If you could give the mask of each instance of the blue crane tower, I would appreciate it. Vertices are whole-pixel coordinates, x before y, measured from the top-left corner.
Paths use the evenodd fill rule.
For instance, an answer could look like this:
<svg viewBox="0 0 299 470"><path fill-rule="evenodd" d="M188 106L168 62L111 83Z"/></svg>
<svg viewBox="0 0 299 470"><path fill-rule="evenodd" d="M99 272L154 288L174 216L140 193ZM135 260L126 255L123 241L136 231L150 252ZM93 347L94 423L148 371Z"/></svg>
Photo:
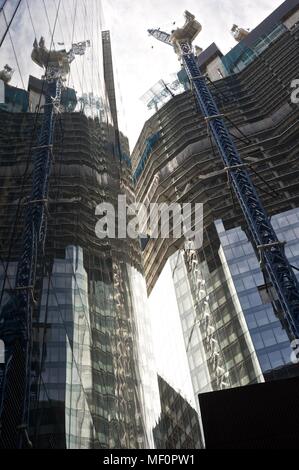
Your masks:
<svg viewBox="0 0 299 470"><path fill-rule="evenodd" d="M224 116L219 110L206 82L206 78L201 72L193 52L192 43L202 29L200 24L191 13L185 11L185 25L169 34L157 29L149 29L148 33L163 43L173 46L186 71L194 91L197 102L210 130L219 152L247 224L249 236L256 252L260 259L266 279L271 283L275 291L291 339L299 339L299 284L292 268L286 256L284 243L279 241L252 181L246 165L242 160L225 123Z"/></svg>
<svg viewBox="0 0 299 470"><path fill-rule="evenodd" d="M33 62L45 69L43 85L45 100L43 107L42 121L37 143L31 148L33 172L31 192L25 203L25 217L22 250L17 268L15 285L7 291L7 299L0 312L0 339L5 343L5 362L0 368L0 448L24 448L31 446L28 433L30 402L31 373L32 325L32 318L35 305L36 278L38 261L43 255L47 231L47 208L49 189L49 183L53 161L53 147L56 118L61 110L61 96L63 87L70 70L70 64L74 59L76 54L82 55L85 51L86 44L74 44L70 51L49 51L45 46L45 42L42 37L39 43L35 40L32 55Z"/></svg>

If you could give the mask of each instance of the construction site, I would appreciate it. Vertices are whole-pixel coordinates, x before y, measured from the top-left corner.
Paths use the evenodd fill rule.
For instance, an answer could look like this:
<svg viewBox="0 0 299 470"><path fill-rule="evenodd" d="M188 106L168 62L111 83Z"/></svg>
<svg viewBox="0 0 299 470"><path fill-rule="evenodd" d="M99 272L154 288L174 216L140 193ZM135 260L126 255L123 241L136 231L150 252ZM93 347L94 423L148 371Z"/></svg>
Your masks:
<svg viewBox="0 0 299 470"><path fill-rule="evenodd" d="M286 0L250 31L246 25L232 25L230 33L236 43L226 54L214 42L204 49L198 46L203 26L192 12L184 11L184 25L165 32L160 28L147 30L156 48L165 48L179 60L169 82L163 76L141 99L150 114L131 153L127 136L121 130L115 78L113 43L110 32L102 27L102 2L55 2L39 16L33 0L8 2L0 2L0 83L0 344L4 345L3 359L0 351L0 449L154 449L267 448L299 444L298 428L288 426L298 408L294 401L278 404L279 412L275 417L276 394L297 393L299 376L298 346L299 342L299 103L296 92L299 82L299 0ZM201 247L183 237L165 237L140 228L139 238L110 236L107 210L99 213L99 203L116 208L119 196L126 197L127 205L203 205ZM168 288L163 294L170 299L167 322L159 321L159 305L150 302L168 271ZM22 20L27 18L32 42L26 46L27 60L21 58L21 44L16 31ZM169 363L180 355L186 366L177 370L178 382L162 364L169 354ZM179 324L180 332L163 345L156 337L159 329L172 336L171 322ZM99 239L96 229L99 216L106 217L107 238ZM248 434L239 433L241 413L248 424ZM273 437L263 423L272 419L277 431ZM225 409L225 397L236 397L230 411ZM260 416L249 406L251 389ZM226 437L216 431L229 420ZM266 411L264 402L267 389L272 396ZM188 381L190 395L180 385ZM178 343L177 351L171 350L171 340ZM122 223L122 216L115 221L116 230ZM169 222L174 231L174 216ZM158 318L153 322L153 307Z"/></svg>

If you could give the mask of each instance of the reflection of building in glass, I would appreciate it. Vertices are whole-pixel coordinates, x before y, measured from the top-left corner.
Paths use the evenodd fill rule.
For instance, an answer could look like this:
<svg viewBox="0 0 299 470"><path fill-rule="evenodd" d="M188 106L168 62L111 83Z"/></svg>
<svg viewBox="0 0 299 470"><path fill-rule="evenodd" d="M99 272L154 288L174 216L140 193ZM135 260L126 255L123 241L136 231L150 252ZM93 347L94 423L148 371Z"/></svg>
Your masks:
<svg viewBox="0 0 299 470"><path fill-rule="evenodd" d="M275 303L271 304L271 290L266 286L259 264L251 245L248 241L245 234L238 228L226 231L221 223L216 222L216 225L222 247L221 257L227 265L236 289L245 318L262 371L266 380L282 376L288 377L298 373L298 367L294 367L291 362L291 351L288 336ZM272 218L273 225L280 239L286 242L286 252L291 263L294 267L299 267L299 209L294 209L277 215Z"/></svg>
<svg viewBox="0 0 299 470"><path fill-rule="evenodd" d="M195 395L215 390L298 375L298 366L292 365L290 341L275 307L267 290L260 266L252 247L241 228L225 230L222 221L216 221L215 226L217 233L209 248L218 254L218 268L211 270L207 262L201 259L202 252L197 255L186 252L184 257L180 252L172 257L171 262L174 274L174 281L193 385ZM295 266L299 266L299 209L294 209L273 217L273 224L281 240L287 241L287 252L291 263Z"/></svg>
<svg viewBox="0 0 299 470"><path fill-rule="evenodd" d="M46 404L48 399L55 401L65 401L66 410L65 421L66 442L68 448L89 448L96 437L89 401L92 396L92 338L89 313L88 286L88 278L83 263L83 253L80 248L67 247L65 260L55 260L53 266L50 282L50 288L48 288L49 278L44 279L40 315L40 323L50 324L49 329L42 343L36 345L40 350L40 356L44 355L43 368L40 381L46 388L42 388L41 399ZM41 426L40 431L44 434Z"/></svg>
<svg viewBox="0 0 299 470"><path fill-rule="evenodd" d="M165 381L159 375L158 379L160 395L161 409L161 413L159 421L154 430L154 438L157 449L201 449L203 446L199 421L198 414L182 396L177 392Z"/></svg>
<svg viewBox="0 0 299 470"><path fill-rule="evenodd" d="M235 47L254 38L268 34L280 24L284 32L246 67L238 73L229 75L224 71L222 80L216 69L223 66L222 55L214 43L200 54L198 60L202 72L208 74L213 83L210 88L222 113L228 117L227 126L235 137L235 142L242 157L247 164L256 163L252 171L252 178L259 191L263 203L270 214L281 212L297 206L299 201L295 158L297 142L298 108L291 103L290 81L297 78L299 72L297 19L299 8L299 0L287 0L279 9ZM227 227L242 226L241 214L231 195L221 160L211 145L205 121L195 104L192 92L187 90L171 99L145 123L132 155L133 173L136 177L136 194L138 201L159 202L201 202L204 206L206 228L217 218L223 218ZM177 251L181 244L178 240L158 240L150 240L144 251L145 268L148 287L151 291L168 257ZM274 201L267 184L258 176L256 171L282 195ZM153 186L153 181L159 181L158 186Z"/></svg>
<svg viewBox="0 0 299 470"><path fill-rule="evenodd" d="M289 338L270 286L266 285L261 269L262 265L246 236L243 216L230 186L230 177L224 167L207 131L207 124L197 106L186 74L183 69L179 74L180 81L184 84L186 91L169 99L145 124L132 155L133 173L136 177L136 193L138 201L155 202L202 203L204 207L204 232L203 245L200 250L179 252L186 240L150 239L143 251L148 290L152 290L169 256L170 258L195 396L201 393L259 382L298 373L298 367L290 363L291 350ZM237 146L241 156L248 168L264 206L272 217L279 238L288 241L286 248L291 263L298 267L296 234L299 199L297 148L298 144L298 107L291 102L290 82L299 75L298 44L299 0L287 0L254 30L244 36L237 46L224 56L214 43L196 57L202 74L208 75L207 82ZM277 222L281 219L290 227L290 232Z"/></svg>
<svg viewBox="0 0 299 470"><path fill-rule="evenodd" d="M118 194L126 194L129 201L133 198L131 171L127 139L119 132L109 104L115 84L108 81L112 75L112 63L103 52L103 43L99 35L101 20L99 2L91 0L88 11L80 1L76 10L65 2L61 2L61 10L47 5L54 38L50 37L46 18L39 19L36 9L30 9L37 36L46 35L45 42L67 50L85 40L91 41L84 54L75 56L62 96L60 111L56 116L53 156L55 161L51 177L48 205L49 216L44 256L39 259L35 295L38 302L35 307L33 322L33 340L30 437L34 447L49 448L140 448L153 446L152 430L158 397L157 382L152 361L148 324L145 286L139 241L100 239L95 236L96 208L102 201L116 204ZM25 50L21 35L12 34L24 83L29 81L28 90L19 88L15 77L5 87L5 102L0 105L0 178L1 184L0 279L5 278L3 302L14 284L15 271L21 248L24 210L30 189L32 165L31 156L39 131L44 109L45 84L40 80L41 70L29 61L31 46L30 42L24 64ZM3 46L4 54L9 55L9 43L6 39ZM111 47L110 37L105 49ZM28 1L29 9L35 3Z"/></svg>

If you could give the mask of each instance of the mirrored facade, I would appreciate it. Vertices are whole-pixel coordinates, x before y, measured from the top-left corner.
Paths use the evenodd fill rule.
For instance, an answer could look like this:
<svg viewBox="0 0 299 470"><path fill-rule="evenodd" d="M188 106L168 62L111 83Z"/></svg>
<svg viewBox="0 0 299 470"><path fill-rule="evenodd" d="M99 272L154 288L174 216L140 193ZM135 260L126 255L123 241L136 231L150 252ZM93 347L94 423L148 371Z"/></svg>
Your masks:
<svg viewBox="0 0 299 470"><path fill-rule="evenodd" d="M149 240L143 252L148 291L153 289L169 257L174 274L174 281L196 402L198 394L298 374L298 365L292 364L290 341L271 286L267 285L262 272L258 255L254 253L245 233L244 218L239 202L239 197L225 171L215 143L207 131L207 124L202 113L194 101L194 94L189 89L187 74L180 70L179 78L186 91L173 97L146 121L132 155L133 171L140 171L136 183L136 197L139 202L176 202L180 204L196 202L204 205L204 232L202 249L196 251L188 249L178 252L184 246L185 240ZM291 97L290 87L293 80L297 79L299 67L298 54L299 0L286 0L252 31L246 31L238 44L224 56L214 42L196 57L202 75L208 78L207 83L241 157L248 169L252 181L280 239L288 241L286 254L291 263L298 268L294 238L296 233L294 223L286 222L292 228L290 234L284 233L275 220L281 218L287 220L299 206L297 149L298 127L298 106ZM150 147L151 138L155 144Z"/></svg>
<svg viewBox="0 0 299 470"><path fill-rule="evenodd" d="M221 222L216 223L219 234L224 256L233 280L253 343L261 368L266 379L284 376L288 377L298 373L291 360L292 351L289 338L278 311L273 304L265 286L265 280L261 271L259 262L244 232L239 229L225 231ZM291 264L295 267L299 267L299 209L294 209L272 217L272 222L279 239L286 242L286 252ZM299 277L299 272L295 270Z"/></svg>
<svg viewBox="0 0 299 470"><path fill-rule="evenodd" d="M215 222L216 236L213 248L218 255L218 268L209 269L209 264L204 258L207 247L199 252L179 252L171 258L171 264L174 270L174 282L191 375L195 396L203 393L298 375L298 365L292 363L292 349L288 335L275 304L267 291L260 265L252 246L243 230L239 228L225 230L223 223L219 220ZM294 209L272 217L272 222L280 240L287 242L286 251L291 264L295 267L299 267L299 237L298 225L299 209Z"/></svg>
<svg viewBox="0 0 299 470"><path fill-rule="evenodd" d="M153 446L154 400L149 400L158 390L151 351L146 291L138 241L107 239L100 240L94 231L97 223L96 208L101 202L111 202L116 208L118 195L127 195L129 200L133 198L128 142L118 129L114 102L112 114L110 104L114 86L109 32L102 36L103 18L100 1L54 0L50 2L27 0L16 11L17 2L9 2L0 14L3 32L10 17L14 19L1 47L0 70L9 71L10 77L1 76L2 97L0 105L0 265L1 311L15 283L16 269L22 248L25 205L31 188L33 164L32 151L37 142L43 119L46 89L42 70L30 58L34 41L43 37L47 49L53 51L72 50L74 55L62 92L60 111L55 117L53 156L54 162L49 187L47 239L38 262L34 293L36 301L33 320L33 343L31 377L30 437L34 448L66 448L70 449L105 448L135 449Z"/></svg>
<svg viewBox="0 0 299 470"><path fill-rule="evenodd" d="M163 379L159 375L158 380L161 404L161 413L159 421L154 430L154 436L157 449L185 449L203 449L203 444L202 437L197 413L184 398Z"/></svg>

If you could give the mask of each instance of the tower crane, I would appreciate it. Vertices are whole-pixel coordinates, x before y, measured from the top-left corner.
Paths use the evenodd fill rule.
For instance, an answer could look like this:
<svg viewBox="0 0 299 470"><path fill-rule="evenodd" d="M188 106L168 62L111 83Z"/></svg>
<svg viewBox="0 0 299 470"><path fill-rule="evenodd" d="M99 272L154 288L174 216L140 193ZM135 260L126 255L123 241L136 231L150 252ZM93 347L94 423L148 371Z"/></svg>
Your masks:
<svg viewBox="0 0 299 470"><path fill-rule="evenodd" d="M282 314L287 326L290 339L299 339L299 284L295 274L285 254L285 244L279 240L274 230L269 217L258 195L249 173L246 165L242 160L234 142L228 130L224 119L224 115L220 113L213 96L199 67L193 51L192 43L203 28L192 13L185 11L185 23L183 27L177 29L170 34L164 32L159 29L148 29L149 34L165 44L171 45L181 61L186 71L193 88L197 102L211 132L226 170L229 174L232 186L247 224L249 236L256 252L263 261L264 270L266 277L271 283L276 293Z"/></svg>
<svg viewBox="0 0 299 470"><path fill-rule="evenodd" d="M0 368L0 448L24 448L31 447L28 433L30 402L31 376L32 324L33 312L38 299L35 299L36 287L36 279L38 260L43 254L47 231L47 208L49 189L49 183L53 161L53 149L56 115L61 112L61 96L66 78L70 71L70 63L75 59L75 55L83 55L87 46L87 42L73 45L71 50L49 51L45 45L45 41L42 37L39 43L35 40L33 47L32 60L45 70L43 89L45 94L45 103L43 107L42 121L37 143L31 148L33 172L31 192L25 203L25 212L22 249L17 267L15 285L7 291L7 299L0 311L0 339L5 343L5 363Z"/></svg>

